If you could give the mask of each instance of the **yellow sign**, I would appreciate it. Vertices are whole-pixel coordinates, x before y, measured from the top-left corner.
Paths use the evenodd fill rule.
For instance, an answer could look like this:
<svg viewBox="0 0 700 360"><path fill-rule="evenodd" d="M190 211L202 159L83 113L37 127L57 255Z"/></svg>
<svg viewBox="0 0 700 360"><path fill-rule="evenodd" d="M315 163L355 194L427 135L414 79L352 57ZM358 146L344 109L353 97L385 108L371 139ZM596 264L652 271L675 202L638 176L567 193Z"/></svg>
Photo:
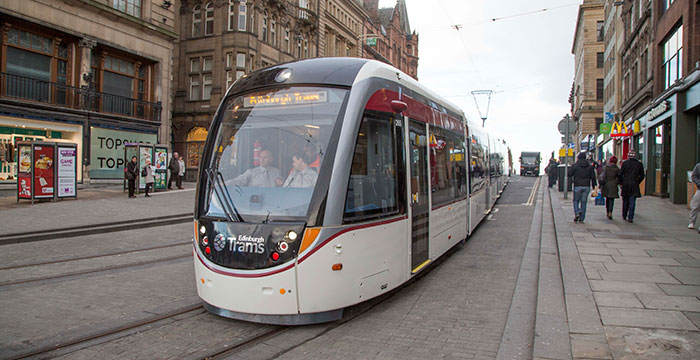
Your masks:
<svg viewBox="0 0 700 360"><path fill-rule="evenodd" d="M566 156L565 151L565 149L560 149L559 152L559 157L562 158ZM574 155L574 150L572 149L568 149L569 154L568 155L568 156L573 157Z"/></svg>
<svg viewBox="0 0 700 360"><path fill-rule="evenodd" d="M636 120L633 125L633 129L635 134L640 132L641 130L640 120Z"/></svg>
<svg viewBox="0 0 700 360"><path fill-rule="evenodd" d="M323 90L318 92L310 92L296 93L278 94L244 97L244 107L265 106L272 106L279 105L284 106L288 105L303 104L319 103L327 101L327 93Z"/></svg>
<svg viewBox="0 0 700 360"><path fill-rule="evenodd" d="M618 121L613 123L611 128L610 137L621 137L628 136L630 135L629 130L625 122L621 121Z"/></svg>

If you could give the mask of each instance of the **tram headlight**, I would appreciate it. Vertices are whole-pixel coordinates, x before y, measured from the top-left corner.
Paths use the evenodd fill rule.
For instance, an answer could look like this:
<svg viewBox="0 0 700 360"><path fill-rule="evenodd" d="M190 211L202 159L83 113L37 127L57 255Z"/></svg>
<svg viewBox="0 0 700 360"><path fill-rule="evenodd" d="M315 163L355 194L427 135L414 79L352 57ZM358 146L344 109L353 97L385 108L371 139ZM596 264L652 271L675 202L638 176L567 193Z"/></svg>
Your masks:
<svg viewBox="0 0 700 360"><path fill-rule="evenodd" d="M291 230L287 232L286 237L287 238L291 241L293 241L297 239L298 235L295 231Z"/></svg>
<svg viewBox="0 0 700 360"><path fill-rule="evenodd" d="M200 232L201 234L205 234L206 232L206 228L203 224L200 228Z"/></svg>

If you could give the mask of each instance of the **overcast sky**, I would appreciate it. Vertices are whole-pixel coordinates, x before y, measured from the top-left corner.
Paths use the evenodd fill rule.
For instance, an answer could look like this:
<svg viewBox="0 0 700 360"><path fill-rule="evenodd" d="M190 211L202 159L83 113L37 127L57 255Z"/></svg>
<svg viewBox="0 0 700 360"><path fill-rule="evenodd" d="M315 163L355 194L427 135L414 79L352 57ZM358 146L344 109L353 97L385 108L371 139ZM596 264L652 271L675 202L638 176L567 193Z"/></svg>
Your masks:
<svg viewBox="0 0 700 360"><path fill-rule="evenodd" d="M472 121L482 124L471 90L493 90L485 129L509 141L515 163L521 151L541 151L543 164L548 160L552 151L561 147L561 136L557 130L557 124L570 110L568 99L574 74L574 59L571 50L580 0L406 0L410 26L419 36L419 55L418 76L421 83L461 108ZM481 114L486 115L486 97L478 97ZM396 0L380 0L380 7L392 7ZM462 25L459 31L449 25Z"/></svg>

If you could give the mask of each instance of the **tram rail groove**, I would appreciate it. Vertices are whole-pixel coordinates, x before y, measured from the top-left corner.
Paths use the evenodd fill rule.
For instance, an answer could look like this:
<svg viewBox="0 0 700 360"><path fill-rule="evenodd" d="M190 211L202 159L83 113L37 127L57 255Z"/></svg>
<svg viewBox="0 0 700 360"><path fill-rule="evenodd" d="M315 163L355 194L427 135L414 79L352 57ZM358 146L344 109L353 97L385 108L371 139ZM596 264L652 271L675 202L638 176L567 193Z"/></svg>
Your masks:
<svg viewBox="0 0 700 360"><path fill-rule="evenodd" d="M19 360L37 356L47 354L51 357L51 352L79 345L103 338L107 341L110 341L109 337L116 334L132 330L164 320L185 314L191 312L195 312L195 315L206 312L200 301L196 303L189 305L155 316L122 324L116 327L77 337L66 341L39 347L39 348L13 354L7 360ZM66 352L68 353L80 350L84 347Z"/></svg>
<svg viewBox="0 0 700 360"><path fill-rule="evenodd" d="M193 220L193 216L190 212L183 214L178 214L140 219L123 220L114 222L85 225L56 229L17 233L4 234L0 235L0 246L14 244L80 236L98 234L128 230L146 228L187 222Z"/></svg>
<svg viewBox="0 0 700 360"><path fill-rule="evenodd" d="M146 251L156 250L193 243L191 239L186 241L151 247L128 250L88 256L78 257L41 262L21 264L3 267L0 267L0 271L13 270L23 268L47 265L92 259L104 257L116 256Z"/></svg>

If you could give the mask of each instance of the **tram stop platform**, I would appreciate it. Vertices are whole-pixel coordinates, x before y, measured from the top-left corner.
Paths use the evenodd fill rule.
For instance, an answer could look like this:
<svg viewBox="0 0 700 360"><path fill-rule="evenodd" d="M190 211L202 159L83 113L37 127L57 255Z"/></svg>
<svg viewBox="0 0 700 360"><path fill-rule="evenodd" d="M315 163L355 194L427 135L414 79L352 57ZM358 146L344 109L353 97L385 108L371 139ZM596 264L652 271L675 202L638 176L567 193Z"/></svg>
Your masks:
<svg viewBox="0 0 700 360"><path fill-rule="evenodd" d="M544 187L542 196L541 237L538 249L529 245L522 263L528 261L528 251L539 250L539 265L535 327L532 358L563 359L696 359L700 350L700 235L697 229L687 229L689 212L685 205L675 205L664 199L648 196L637 199L634 223L622 220L621 199L616 200L612 220L607 219L605 206L595 206L593 200L589 198L585 224L573 223L572 193L565 201L561 192ZM520 358L508 352L507 325L498 358ZM514 299L510 310L518 302Z"/></svg>

